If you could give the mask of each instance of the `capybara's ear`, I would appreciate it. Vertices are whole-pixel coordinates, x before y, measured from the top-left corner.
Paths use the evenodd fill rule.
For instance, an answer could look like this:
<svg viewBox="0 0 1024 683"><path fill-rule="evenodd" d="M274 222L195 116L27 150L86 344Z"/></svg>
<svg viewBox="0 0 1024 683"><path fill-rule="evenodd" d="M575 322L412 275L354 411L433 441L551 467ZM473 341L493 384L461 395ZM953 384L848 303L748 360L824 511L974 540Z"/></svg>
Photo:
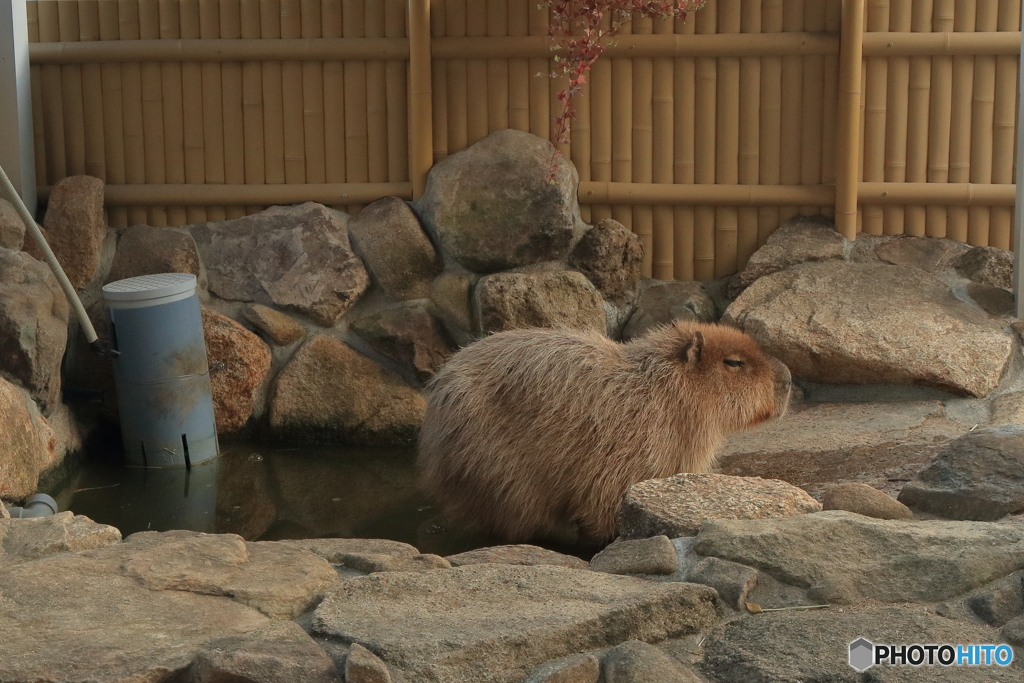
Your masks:
<svg viewBox="0 0 1024 683"><path fill-rule="evenodd" d="M705 342L704 336L700 330L695 330L689 335L685 335L682 340L678 353L678 357L681 362L692 364L696 364L700 362Z"/></svg>

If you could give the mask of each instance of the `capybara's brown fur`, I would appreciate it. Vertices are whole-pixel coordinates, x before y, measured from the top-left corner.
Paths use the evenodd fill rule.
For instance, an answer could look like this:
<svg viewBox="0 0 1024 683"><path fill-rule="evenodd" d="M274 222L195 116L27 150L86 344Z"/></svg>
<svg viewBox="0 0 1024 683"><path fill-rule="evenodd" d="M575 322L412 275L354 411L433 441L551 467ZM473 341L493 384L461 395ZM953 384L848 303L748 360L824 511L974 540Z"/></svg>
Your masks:
<svg viewBox="0 0 1024 683"><path fill-rule="evenodd" d="M708 471L727 433L750 427L785 413L791 389L790 373L781 362L762 353L752 339L735 328L710 324L676 323L623 345L596 333L545 329L515 330L496 334L460 350L434 378L419 441L418 463L425 491L441 504L447 518L479 528L505 541L520 541L573 528L579 540L604 541L615 537L617 509L622 495L632 483L679 473Z"/></svg>

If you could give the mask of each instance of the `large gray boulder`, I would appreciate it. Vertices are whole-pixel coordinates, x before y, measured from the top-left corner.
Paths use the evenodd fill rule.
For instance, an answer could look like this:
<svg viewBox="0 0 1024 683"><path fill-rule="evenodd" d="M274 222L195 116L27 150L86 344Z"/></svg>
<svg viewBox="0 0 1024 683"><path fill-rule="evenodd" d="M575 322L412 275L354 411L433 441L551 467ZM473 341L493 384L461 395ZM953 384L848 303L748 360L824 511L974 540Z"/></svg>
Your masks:
<svg viewBox="0 0 1024 683"><path fill-rule="evenodd" d="M899 500L907 505L947 518L978 520L996 520L1008 514L1024 511L1024 424L991 427L970 432L950 443L901 490Z"/></svg>
<svg viewBox="0 0 1024 683"><path fill-rule="evenodd" d="M745 288L760 278L801 263L818 261L843 260L848 242L836 229L834 222L823 216L809 216L797 215L785 221L749 259L743 271L739 272L737 285L741 288Z"/></svg>
<svg viewBox="0 0 1024 683"><path fill-rule="evenodd" d="M798 378L834 383L892 383L930 386L961 395L984 397L997 386L1013 352L1014 339L978 307L958 299L946 284L932 275L914 267L864 263L833 262L808 264L760 278L730 306L723 319L734 322L758 341L764 351L781 359Z"/></svg>
<svg viewBox="0 0 1024 683"><path fill-rule="evenodd" d="M129 227L121 233L113 260L106 281L110 282L143 275L165 273L191 273L199 277L201 273L199 257L194 240L186 230L137 225Z"/></svg>
<svg viewBox="0 0 1024 683"><path fill-rule="evenodd" d="M101 259L102 244L107 230L104 214L104 181L95 177L80 175L65 178L56 183L52 189L43 223L44 236L71 283L77 288L85 288L97 273ZM24 249L38 260L45 260L34 239L25 240Z"/></svg>
<svg viewBox="0 0 1024 683"><path fill-rule="evenodd" d="M45 413L49 413L59 403L61 382L60 366L67 342L68 302L48 267L24 252L0 248L0 375L29 391Z"/></svg>
<svg viewBox="0 0 1024 683"><path fill-rule="evenodd" d="M715 304L698 282L659 281L650 281L639 296L635 308L622 330L622 337L624 341L639 337L655 328L678 321L687 322L714 322L716 318Z"/></svg>
<svg viewBox="0 0 1024 683"><path fill-rule="evenodd" d="M424 683L471 681L482 683L511 683L521 681L537 666L554 658L634 639L654 642L703 630L716 622L714 591L707 587L681 583L652 583L639 579L553 566L523 566L479 564L442 571L381 573L344 582L331 589L313 616L313 634L363 644L409 680Z"/></svg>
<svg viewBox="0 0 1024 683"><path fill-rule="evenodd" d="M457 348L433 313L428 300L412 300L386 307L379 311L357 318L349 328L377 352L414 372L418 380L425 381L435 374Z"/></svg>
<svg viewBox="0 0 1024 683"><path fill-rule="evenodd" d="M472 272L489 273L546 261L564 260L568 255L573 239L584 230L576 198L578 174L569 160L559 159L553 183L545 179L556 159L549 141L524 132L508 129L495 131L474 145L435 164L429 173L425 194L414 206L446 255Z"/></svg>
<svg viewBox="0 0 1024 683"><path fill-rule="evenodd" d="M586 232L573 249L569 259L569 264L587 276L604 298L618 305L630 303L636 294L640 280L643 257L643 244L640 238L613 219L603 219Z"/></svg>
<svg viewBox="0 0 1024 683"><path fill-rule="evenodd" d="M756 568L787 584L808 589L812 597L823 602L846 603L867 599L889 602L936 602L961 594L1024 567L1024 530L996 523L971 522L880 520L842 511L826 511L813 514L773 519L735 520L712 520L704 523L694 542L694 550L701 555L717 557Z"/></svg>
<svg viewBox="0 0 1024 683"><path fill-rule="evenodd" d="M532 327L559 327L596 330L603 333L606 329L606 318L600 295L587 278L578 272L557 270L513 273L499 273L482 277L474 289L474 302L482 328L485 333Z"/></svg>
<svg viewBox="0 0 1024 683"><path fill-rule="evenodd" d="M369 277L359 257L352 251L347 230L347 216L313 202L288 207L272 207L260 213L234 220L194 225L191 232L207 270L209 291L223 299L272 305L302 313L323 327L334 326L369 287Z"/></svg>
<svg viewBox="0 0 1024 683"><path fill-rule="evenodd" d="M270 427L280 436L311 440L338 439L350 443L381 445L409 444L414 441L426 407L426 399L397 375L357 352L335 338L321 334L305 342L278 376L275 393L270 406Z"/></svg>

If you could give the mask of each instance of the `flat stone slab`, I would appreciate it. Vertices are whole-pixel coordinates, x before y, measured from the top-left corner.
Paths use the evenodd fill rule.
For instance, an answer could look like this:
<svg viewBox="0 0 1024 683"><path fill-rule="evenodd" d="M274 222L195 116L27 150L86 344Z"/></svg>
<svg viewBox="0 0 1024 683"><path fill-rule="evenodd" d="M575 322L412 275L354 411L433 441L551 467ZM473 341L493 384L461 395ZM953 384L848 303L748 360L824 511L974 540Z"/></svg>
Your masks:
<svg viewBox="0 0 1024 683"><path fill-rule="evenodd" d="M662 535L672 538L695 535L704 521L710 519L753 519L769 517L783 517L821 510L821 505L804 491L783 481L753 477L738 477L716 474L699 474L685 473L662 479L654 479L635 484L627 490L619 510L619 532L622 537L633 539Z"/></svg>
<svg viewBox="0 0 1024 683"><path fill-rule="evenodd" d="M653 642L695 632L716 623L715 593L707 587L683 583L651 583L644 580L552 566L521 566L482 564L422 573L386 573L357 578L335 585L315 612L312 626L314 634L362 644L410 680L419 683L446 683L450 681L473 681L483 683L511 683L523 680L537 665L564 656L633 639Z"/></svg>
<svg viewBox="0 0 1024 683"><path fill-rule="evenodd" d="M486 563L536 566L537 565L553 565L581 569L588 569L588 563L577 557L560 553L540 547L527 544L515 544L481 548L452 555L445 558L454 566L461 566Z"/></svg>
<svg viewBox="0 0 1024 683"><path fill-rule="evenodd" d="M881 520L843 511L828 511L786 518L754 520L712 520L703 524L692 549L700 555L718 557L758 569L784 583L806 589L813 598L832 603L851 603L863 598L891 602L938 602L983 585L1024 567L1024 530L1004 524L977 522Z"/></svg>

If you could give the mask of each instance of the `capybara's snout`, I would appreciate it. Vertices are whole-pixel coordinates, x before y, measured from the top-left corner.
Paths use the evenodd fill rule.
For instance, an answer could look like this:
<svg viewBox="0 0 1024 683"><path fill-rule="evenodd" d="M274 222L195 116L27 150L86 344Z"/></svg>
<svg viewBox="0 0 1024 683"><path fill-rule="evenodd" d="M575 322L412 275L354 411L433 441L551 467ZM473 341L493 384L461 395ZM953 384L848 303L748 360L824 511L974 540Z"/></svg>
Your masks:
<svg viewBox="0 0 1024 683"><path fill-rule="evenodd" d="M792 378L791 373L787 366L776 358L768 356L774 370L775 410L772 417L778 419L786 414L791 396L792 386Z"/></svg>

